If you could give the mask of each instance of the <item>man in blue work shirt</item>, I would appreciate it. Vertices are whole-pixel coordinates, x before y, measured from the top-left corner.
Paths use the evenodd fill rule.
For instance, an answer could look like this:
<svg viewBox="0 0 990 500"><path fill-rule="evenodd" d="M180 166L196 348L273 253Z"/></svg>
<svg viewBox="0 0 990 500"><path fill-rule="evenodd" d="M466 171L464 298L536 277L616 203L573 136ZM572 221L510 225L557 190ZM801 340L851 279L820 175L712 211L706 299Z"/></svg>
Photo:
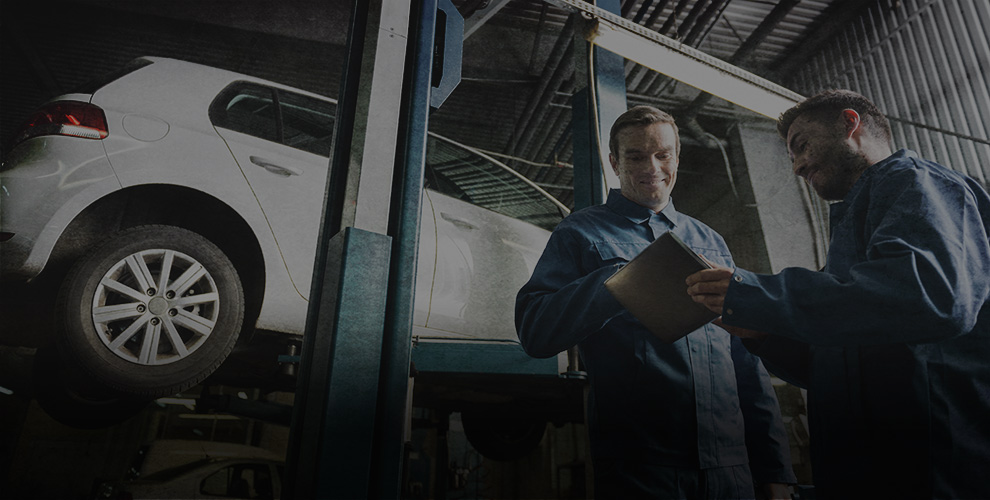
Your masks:
<svg viewBox="0 0 990 500"><path fill-rule="evenodd" d="M792 267L774 275L759 275L740 269L716 269L697 273L687 279L692 297L718 313L730 332L747 337L746 345L765 360L770 370L808 389L812 466L818 498L990 498L990 293L990 196L976 181L905 150L892 153L890 124L876 106L859 94L848 91L828 91L808 99L782 115L777 128L786 141L795 171L825 200L843 200L830 206L831 239L826 266L820 273Z"/></svg>
<svg viewBox="0 0 990 500"><path fill-rule="evenodd" d="M621 188L610 192L606 204L579 210L557 225L530 280L518 293L516 305L516 331L527 354L548 358L577 344L590 381L588 415L596 494L597 498L754 498L756 489L775 498L789 498L787 484L794 482L787 442L771 382L760 361L723 330L710 324L669 345L660 341L626 311L602 285L607 278L665 232L672 231L688 245L722 265L731 266L730 254L722 238L704 224L675 210L669 194L676 180L680 142L672 116L653 107L638 106L621 115L612 126L609 143L611 164Z"/></svg>

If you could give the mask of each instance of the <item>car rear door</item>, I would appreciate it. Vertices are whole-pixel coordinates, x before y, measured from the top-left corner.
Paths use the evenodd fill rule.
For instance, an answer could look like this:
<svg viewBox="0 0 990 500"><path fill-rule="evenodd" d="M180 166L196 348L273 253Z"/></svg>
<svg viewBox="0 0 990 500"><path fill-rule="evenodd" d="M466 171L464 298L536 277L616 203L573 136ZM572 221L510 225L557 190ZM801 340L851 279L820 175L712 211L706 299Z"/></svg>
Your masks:
<svg viewBox="0 0 990 500"><path fill-rule="evenodd" d="M336 104L331 101L249 82L238 82L222 92L211 107L211 119L233 154L265 213L297 292L308 299L312 277L318 234L323 213ZM425 318L434 257L427 246L427 252L420 250L419 275L428 277L417 281L416 322L421 325ZM432 223L423 222L420 238L434 239Z"/></svg>
<svg viewBox="0 0 990 500"><path fill-rule="evenodd" d="M312 100L312 104L321 106L298 118L300 132L292 135L287 134L286 119L278 99L294 100L290 93L277 94L274 88L242 81L227 88L211 106L211 119L232 153L265 214L293 283L300 296L308 297L328 169L329 144L332 131L332 103Z"/></svg>

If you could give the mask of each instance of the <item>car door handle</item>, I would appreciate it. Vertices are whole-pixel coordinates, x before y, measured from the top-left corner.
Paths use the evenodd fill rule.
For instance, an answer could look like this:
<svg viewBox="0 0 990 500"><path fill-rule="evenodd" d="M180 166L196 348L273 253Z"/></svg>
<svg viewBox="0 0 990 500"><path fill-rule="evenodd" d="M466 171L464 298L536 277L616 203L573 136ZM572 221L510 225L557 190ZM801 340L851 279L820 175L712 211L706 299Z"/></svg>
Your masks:
<svg viewBox="0 0 990 500"><path fill-rule="evenodd" d="M285 177L288 177L292 175L301 175L302 171L295 168L278 165L269 160L256 156L251 155L249 158L251 162L267 170L272 173Z"/></svg>
<svg viewBox="0 0 990 500"><path fill-rule="evenodd" d="M475 230L479 228L477 226L465 220L451 215L447 213L441 212L441 218L451 223L456 227L466 230Z"/></svg>

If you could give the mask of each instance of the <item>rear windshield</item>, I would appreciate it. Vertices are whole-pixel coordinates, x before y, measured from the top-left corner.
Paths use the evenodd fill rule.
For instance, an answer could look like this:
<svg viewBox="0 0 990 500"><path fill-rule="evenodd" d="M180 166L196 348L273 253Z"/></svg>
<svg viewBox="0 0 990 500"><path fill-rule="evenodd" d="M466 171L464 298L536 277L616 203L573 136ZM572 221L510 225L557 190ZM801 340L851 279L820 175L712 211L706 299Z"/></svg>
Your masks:
<svg viewBox="0 0 990 500"><path fill-rule="evenodd" d="M150 59L139 58L131 61L122 67L87 82L68 93L92 94L104 86L124 76L137 70L152 64Z"/></svg>

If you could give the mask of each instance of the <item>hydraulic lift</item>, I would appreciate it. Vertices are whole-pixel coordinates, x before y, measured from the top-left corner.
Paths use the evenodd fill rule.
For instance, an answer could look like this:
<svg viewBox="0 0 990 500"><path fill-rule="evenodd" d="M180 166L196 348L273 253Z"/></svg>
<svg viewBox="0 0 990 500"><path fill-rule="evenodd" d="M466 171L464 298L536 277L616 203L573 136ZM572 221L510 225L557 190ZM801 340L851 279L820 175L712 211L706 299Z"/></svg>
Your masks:
<svg viewBox="0 0 990 500"><path fill-rule="evenodd" d="M430 107L437 108L458 81L463 21L449 0L396 1L353 1L347 59L334 139L334 150L307 323L291 425L285 498L318 498L399 497L407 425L410 420L410 377L412 367L426 379L432 374L481 373L580 380L572 352L570 367L562 371L557 360L530 360L516 344L414 344L410 332L427 123ZM574 96L575 190L576 208L602 202L611 176L601 138L606 137L609 124L625 109L624 57L773 118L802 97L766 80L638 26L619 16L619 0L600 0L597 6L578 0L546 0L575 11L578 25L575 56L588 61L580 73L587 85Z"/></svg>

